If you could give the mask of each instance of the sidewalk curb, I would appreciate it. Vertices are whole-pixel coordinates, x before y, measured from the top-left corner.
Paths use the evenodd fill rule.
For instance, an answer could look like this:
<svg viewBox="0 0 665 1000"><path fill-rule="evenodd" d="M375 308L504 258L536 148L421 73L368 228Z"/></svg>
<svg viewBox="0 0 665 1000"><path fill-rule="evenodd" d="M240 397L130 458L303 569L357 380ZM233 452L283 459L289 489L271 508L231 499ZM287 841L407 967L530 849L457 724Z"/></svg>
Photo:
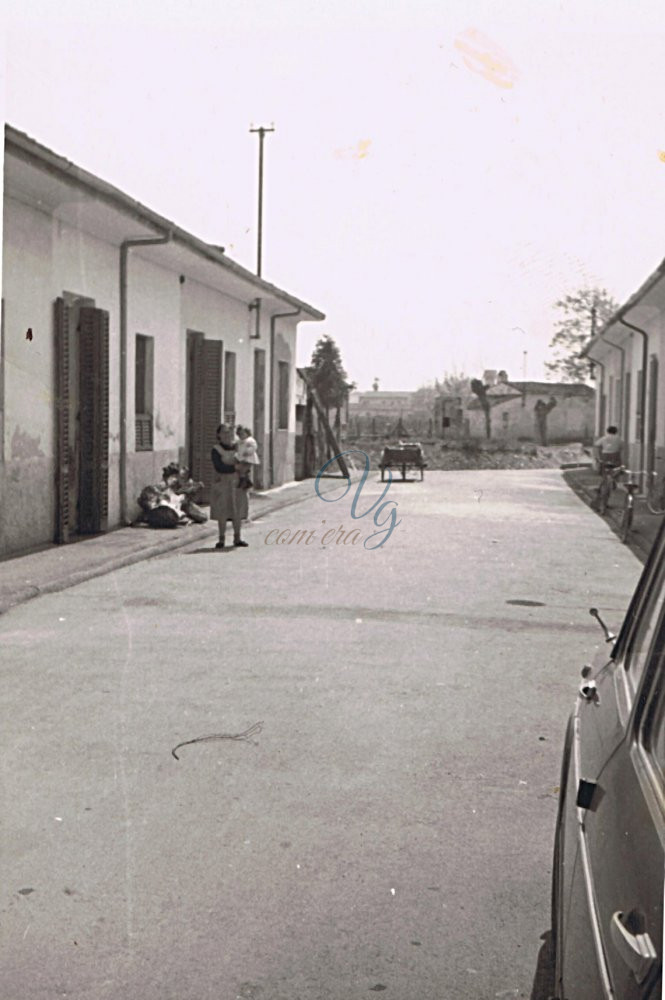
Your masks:
<svg viewBox="0 0 665 1000"><path fill-rule="evenodd" d="M620 520L616 517L614 508L609 508L607 513L604 517L594 508L595 490L591 491L584 485L578 482L571 476L564 475L564 480L572 491L583 501L595 515L605 522L615 535L620 539ZM640 534L632 532L626 545L640 561L643 565L651 552L652 541ZM565 472L574 470L561 470Z"/></svg>
<svg viewBox="0 0 665 1000"><path fill-rule="evenodd" d="M0 616L19 605L40 596L65 590L94 578L105 575L135 563L166 554L216 536L218 529L209 523L201 526L196 538L192 538L184 528L181 536L169 538L158 544L114 558L80 570L65 572L61 577L49 581L43 585L33 584L17 588L10 596L0 599ZM309 500L316 495L312 478L312 493L304 496L290 497L286 493L283 500L267 496L268 504L255 513L260 516ZM329 489L320 488L321 494L327 494L342 485L346 480L340 478L331 483ZM356 481L360 474L351 471L351 482Z"/></svg>

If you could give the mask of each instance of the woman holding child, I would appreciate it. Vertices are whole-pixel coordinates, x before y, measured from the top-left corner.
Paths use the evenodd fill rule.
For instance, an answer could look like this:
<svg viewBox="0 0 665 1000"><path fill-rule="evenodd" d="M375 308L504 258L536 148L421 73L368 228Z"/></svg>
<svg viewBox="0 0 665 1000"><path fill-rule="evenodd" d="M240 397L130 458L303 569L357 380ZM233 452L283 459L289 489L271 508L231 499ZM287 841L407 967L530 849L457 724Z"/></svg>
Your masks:
<svg viewBox="0 0 665 1000"><path fill-rule="evenodd" d="M217 444L212 448L211 455L214 472L211 495L210 518L219 522L219 540L215 547L222 551L225 547L226 522L230 519L233 525L234 547L247 547L247 543L241 539L241 507L237 500L236 443L233 428L226 424L220 424L217 430Z"/></svg>

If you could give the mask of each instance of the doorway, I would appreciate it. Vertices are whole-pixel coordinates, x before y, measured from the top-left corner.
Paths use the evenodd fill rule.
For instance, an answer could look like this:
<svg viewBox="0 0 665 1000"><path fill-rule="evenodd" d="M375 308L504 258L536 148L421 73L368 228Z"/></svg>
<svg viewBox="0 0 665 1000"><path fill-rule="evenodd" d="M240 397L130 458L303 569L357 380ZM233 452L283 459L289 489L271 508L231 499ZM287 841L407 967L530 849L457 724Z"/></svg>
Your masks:
<svg viewBox="0 0 665 1000"><path fill-rule="evenodd" d="M210 485L212 470L210 452L216 442L216 431L221 421L222 405L222 386L223 342L216 340L206 340L204 334L196 331L187 331L186 410L187 439L186 444L187 463L193 479L204 483L204 487L199 496L202 503L210 503Z"/></svg>

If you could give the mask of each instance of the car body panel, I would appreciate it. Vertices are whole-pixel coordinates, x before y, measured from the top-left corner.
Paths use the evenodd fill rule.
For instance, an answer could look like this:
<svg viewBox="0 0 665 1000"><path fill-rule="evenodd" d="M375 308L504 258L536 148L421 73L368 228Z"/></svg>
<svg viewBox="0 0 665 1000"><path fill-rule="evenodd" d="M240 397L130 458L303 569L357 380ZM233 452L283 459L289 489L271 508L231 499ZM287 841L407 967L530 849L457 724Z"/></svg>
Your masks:
<svg viewBox="0 0 665 1000"><path fill-rule="evenodd" d="M592 668L585 671L578 698L567 730L556 837L553 882L553 926L556 961L555 996L563 1000L655 1000L662 967L663 873L665 869L665 795L661 762L655 762L653 728L658 726L658 746L664 745L665 697L662 692L665 671L665 534L661 531L634 595L609 659L605 649L596 657Z"/></svg>

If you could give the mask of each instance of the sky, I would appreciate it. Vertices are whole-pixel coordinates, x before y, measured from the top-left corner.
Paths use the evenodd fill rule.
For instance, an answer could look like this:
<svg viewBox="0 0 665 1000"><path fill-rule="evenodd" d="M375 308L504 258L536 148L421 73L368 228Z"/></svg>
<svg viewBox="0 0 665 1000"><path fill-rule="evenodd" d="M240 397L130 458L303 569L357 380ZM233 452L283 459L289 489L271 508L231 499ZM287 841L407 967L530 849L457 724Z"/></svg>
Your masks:
<svg viewBox="0 0 665 1000"><path fill-rule="evenodd" d="M410 390L454 372L477 377L486 369L505 369L511 378L545 378L558 299L584 286L599 285L623 303L665 257L665 32L661 0L490 0L280 0L119 0L99 6L83 0L24 0L7 14L5 103L6 121L210 243L223 245L231 258L255 271L257 251L258 140L249 127L274 125L264 147L263 277L323 311L327 320L299 326L299 363L307 363L317 338L327 333L337 341L349 378L365 391L377 377L383 390Z"/></svg>

